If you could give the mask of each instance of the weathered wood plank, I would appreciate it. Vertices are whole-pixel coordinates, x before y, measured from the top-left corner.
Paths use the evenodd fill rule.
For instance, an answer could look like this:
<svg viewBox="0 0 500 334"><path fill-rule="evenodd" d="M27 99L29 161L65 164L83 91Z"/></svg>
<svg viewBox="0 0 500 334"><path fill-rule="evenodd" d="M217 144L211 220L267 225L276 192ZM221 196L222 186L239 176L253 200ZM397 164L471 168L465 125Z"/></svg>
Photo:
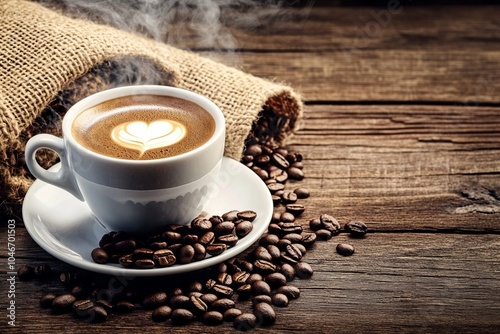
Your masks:
<svg viewBox="0 0 500 334"><path fill-rule="evenodd" d="M300 331L321 333L342 332L398 332L404 329L414 332L495 332L500 324L500 296L497 292L500 287L499 272L500 260L497 255L500 250L500 235L468 235L421 233L373 233L362 239L351 239L343 234L327 242L317 242L314 248L307 253L305 260L311 264L315 272L311 280L296 280L291 283L302 290L300 299L291 302L289 308L277 309L278 321L272 328L273 332ZM150 312L136 312L126 316L112 316L103 324L88 326L68 315L51 316L49 312L38 308L38 298L48 291L64 292L59 282L30 281L18 283L16 287L17 323L20 328L33 333L42 333L48 328L69 332L120 331L130 333L136 332L138 327L146 326L153 331L167 329L175 333L182 332L187 328L172 328L168 325L154 324L150 319ZM18 260L19 264L50 262L56 273L72 268L58 261L53 261L28 238L22 238L29 256ZM347 242L355 245L356 251L352 257L343 257L335 253L335 245L339 242ZM207 333L232 330L228 323L212 328L195 324L189 327L190 331L198 330Z"/></svg>

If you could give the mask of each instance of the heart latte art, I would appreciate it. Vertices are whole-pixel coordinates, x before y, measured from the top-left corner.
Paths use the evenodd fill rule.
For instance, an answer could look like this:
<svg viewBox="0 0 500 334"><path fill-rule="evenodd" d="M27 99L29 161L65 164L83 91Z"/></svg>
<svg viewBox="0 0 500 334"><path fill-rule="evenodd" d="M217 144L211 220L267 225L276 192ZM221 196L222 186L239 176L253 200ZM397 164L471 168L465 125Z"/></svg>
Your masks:
<svg viewBox="0 0 500 334"><path fill-rule="evenodd" d="M112 130L111 136L115 143L121 146L139 151L141 157L145 151L152 149L160 148L172 145L178 142L184 138L186 134L186 129L184 125L178 122L169 120L158 120L148 124L142 121L136 121L124 123L117 126Z"/></svg>
<svg viewBox="0 0 500 334"><path fill-rule="evenodd" d="M157 159L179 155L193 150L202 145L210 139L215 130L215 121L209 112L192 102L173 97L153 95L136 95L123 97L107 101L85 110L75 118L72 128L72 133L75 139L83 146L100 154L115 158L133 160L148 160Z"/></svg>

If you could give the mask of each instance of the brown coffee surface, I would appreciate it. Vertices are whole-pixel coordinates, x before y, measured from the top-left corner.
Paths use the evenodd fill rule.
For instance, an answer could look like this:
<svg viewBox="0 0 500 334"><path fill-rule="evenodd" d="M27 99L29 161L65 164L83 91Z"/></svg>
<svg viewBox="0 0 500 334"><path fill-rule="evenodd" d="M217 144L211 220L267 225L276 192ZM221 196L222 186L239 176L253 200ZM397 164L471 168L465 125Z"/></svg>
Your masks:
<svg viewBox="0 0 500 334"><path fill-rule="evenodd" d="M195 103L178 98L158 95L134 95L110 100L97 105L86 110L76 117L72 126L73 137L83 146L97 153L111 157L132 160L148 160L157 159L179 155L193 150L207 142L215 131L215 122L211 114Z"/></svg>

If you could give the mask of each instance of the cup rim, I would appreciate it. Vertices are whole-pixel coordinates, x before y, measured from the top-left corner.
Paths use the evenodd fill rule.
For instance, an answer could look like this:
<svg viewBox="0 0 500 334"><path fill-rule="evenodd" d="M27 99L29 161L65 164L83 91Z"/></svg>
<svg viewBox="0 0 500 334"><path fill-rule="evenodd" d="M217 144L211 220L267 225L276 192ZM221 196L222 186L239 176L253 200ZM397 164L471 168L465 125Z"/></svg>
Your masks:
<svg viewBox="0 0 500 334"><path fill-rule="evenodd" d="M129 85L103 90L86 97L74 104L67 112L62 121L62 129L63 139L69 142L83 152L97 158L107 161L116 163L138 165L151 165L182 160L190 157L204 150L212 145L225 135L225 118L223 113L217 105L205 96L185 89L170 86L152 85ZM112 99L133 95L157 95L168 96L182 99L196 104L208 112L213 117L215 124L215 128L213 133L209 140L192 150L184 153L172 156L155 159L143 160L137 160L112 157L98 153L89 149L78 142L72 134L71 127L76 117L85 110L99 104Z"/></svg>

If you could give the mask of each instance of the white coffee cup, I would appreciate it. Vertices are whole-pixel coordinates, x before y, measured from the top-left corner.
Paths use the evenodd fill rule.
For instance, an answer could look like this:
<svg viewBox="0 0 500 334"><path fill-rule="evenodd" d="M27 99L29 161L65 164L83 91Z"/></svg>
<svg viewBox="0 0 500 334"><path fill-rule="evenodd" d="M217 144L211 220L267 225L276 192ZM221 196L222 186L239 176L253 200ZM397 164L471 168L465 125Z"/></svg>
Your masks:
<svg viewBox="0 0 500 334"><path fill-rule="evenodd" d="M169 224L187 224L201 212L204 206L211 197L210 184L218 175L223 155L225 138L225 122L223 113L214 103L202 96L186 90L164 86L145 85L122 87L106 90L87 97L70 108L64 117L62 124L62 138L47 134L39 134L29 140L26 147L26 162L29 169L35 177L45 182L64 189L80 200L86 202L94 216L108 231L147 232L158 230ZM94 152L77 141L72 133L72 126L75 119L82 112L103 102L117 98L144 94L169 96L193 102L209 112L215 122L215 128L212 136L202 145L188 152L168 157L150 160L132 160L116 158ZM60 168L56 171L43 169L35 159L36 152L43 148L55 151L60 157Z"/></svg>

